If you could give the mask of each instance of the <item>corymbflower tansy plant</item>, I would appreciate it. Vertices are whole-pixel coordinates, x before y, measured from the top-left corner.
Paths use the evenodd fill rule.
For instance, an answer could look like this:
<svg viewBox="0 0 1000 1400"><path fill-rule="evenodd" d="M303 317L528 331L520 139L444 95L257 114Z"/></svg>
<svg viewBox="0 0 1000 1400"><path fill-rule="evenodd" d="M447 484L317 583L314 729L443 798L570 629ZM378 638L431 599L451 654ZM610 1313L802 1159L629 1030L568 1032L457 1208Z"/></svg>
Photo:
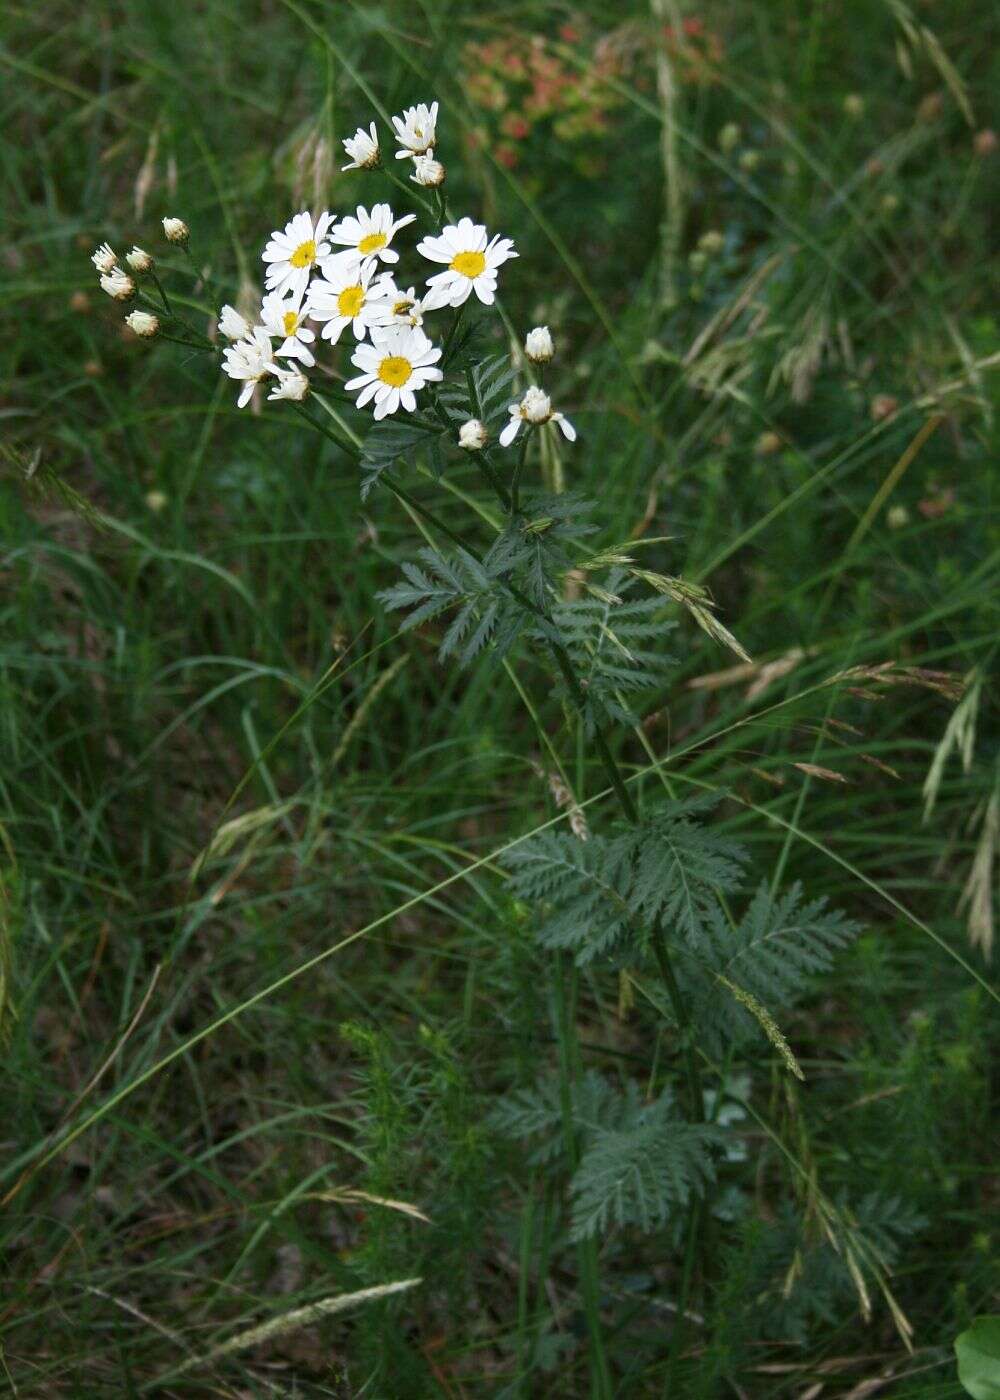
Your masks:
<svg viewBox="0 0 1000 1400"><path fill-rule="evenodd" d="M524 364L559 368L550 328L536 325L512 355L509 322L496 305L515 245L468 215L454 215L433 182L439 106L415 105L392 120L400 157L412 161L413 186L382 171L421 211L400 214L385 202L347 212L299 210L264 243L259 266L265 294L252 317L223 303L218 321L221 345L186 322L154 274L137 286L105 243L91 257L111 297L138 302L128 321L140 336L154 333L209 356L236 385L241 409L256 397L265 417L299 422L335 448L330 470L360 469L363 495L378 487L404 505L428 545L380 597L388 609L405 611L404 629L422 627L421 648L439 639L442 660L501 662L523 640L526 679L541 664L557 703L532 718L569 716L572 769L586 781L588 747L621 817L603 831L579 820L581 793L560 802L568 825L509 843L510 891L529 907L543 958L551 956L552 986L538 1004L553 1007L558 1083L537 1089L538 1110L521 1107L519 1121L557 1125L546 1169L563 1173L552 1194L566 1198L580 1276L571 1284L584 1312L595 1373L586 1393L608 1400L615 1392L604 1358L605 1295L600 1286L597 1239L613 1227L666 1230L697 1260L723 1127L707 1124L695 1020L733 985L724 975L740 957L739 1004L717 1006L704 1063L729 1064L758 1026L754 1004L773 1011L796 985L795 968L820 968L846 927L765 890L747 911L731 904L743 857L698 820L699 803L658 803L644 788L640 804L606 734L620 724L622 747L643 731L634 695L661 687L665 662L659 650L669 608L679 604L710 635L749 659L718 621L705 589L637 564L631 545L593 551L593 504L570 492L527 485L539 466L548 473L578 431ZM667 1026L644 1089L590 1086L586 1121L577 1114L583 1047L576 1041L576 965L611 979L635 968ZM374 122L344 142L352 170L376 170L380 135ZM663 1277L678 1278L672 1356L689 1310L692 1269L667 1269ZM443 475L455 489L444 519L430 505L434 479ZM473 472L494 498L486 509L467 490ZM187 242L186 224L166 220L167 240ZM436 266L417 296L419 257ZM466 514L489 542L459 532ZM760 970L769 957L783 964L770 980ZM425 222L418 240L408 230L418 216ZM414 270L396 284L396 265ZM543 736L558 764L557 740Z"/></svg>

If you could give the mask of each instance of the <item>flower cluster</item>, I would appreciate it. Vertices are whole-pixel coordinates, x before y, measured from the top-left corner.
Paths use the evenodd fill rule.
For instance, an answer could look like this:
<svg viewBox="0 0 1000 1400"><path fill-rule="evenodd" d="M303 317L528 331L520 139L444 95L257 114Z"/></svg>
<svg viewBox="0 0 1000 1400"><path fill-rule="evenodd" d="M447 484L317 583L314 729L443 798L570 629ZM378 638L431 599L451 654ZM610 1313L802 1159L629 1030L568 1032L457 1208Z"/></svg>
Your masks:
<svg viewBox="0 0 1000 1400"><path fill-rule="evenodd" d="M444 225L417 242L415 251L434 267L423 289L396 284L397 236L418 218L413 212L398 217L388 203L358 205L352 214L300 211L271 233L261 252L265 293L252 319L228 303L221 308L216 330L228 343L222 350L222 371L239 385L237 406L249 405L258 386L267 385L269 400L303 401L311 388L305 371L315 369L323 341L333 348L345 337L353 342L350 362L359 373L345 379L344 391L355 395L357 408L371 407L374 418L417 411L417 394L444 379L444 347L434 344L424 327L427 314L449 307L455 312L445 345L450 344L470 298L488 308L495 303L501 266L518 255L512 242L465 216L452 223L442 193L436 193L437 215ZM135 246L121 267L109 243L96 248L92 259L107 293L120 301L145 300L152 310L134 310L126 319L137 336L150 337L161 332L158 312L168 320L169 338L205 351L216 345L177 316L156 278L151 255ZM445 176L434 156L439 106L418 103L392 119L397 157L413 164L412 182L423 187L438 187ZM509 445L523 426L556 425L571 442L576 431L535 384L509 409L510 421L498 438L501 446ZM383 164L375 121L342 142L350 161L343 169L372 170ZM525 359L542 368L555 354L548 327L537 327L526 336ZM473 418L458 433L458 445L470 451L485 450L490 436L485 425ZM166 240L187 250L190 233L182 219L163 219ZM162 308L143 297L136 280L149 275L162 298ZM431 404L439 421L444 411L432 393ZM420 205L436 220L426 199Z"/></svg>
<svg viewBox="0 0 1000 1400"><path fill-rule="evenodd" d="M397 285L392 271L401 259L393 240L417 215L396 216L387 202L363 206L339 219L326 209L316 217L303 210L272 234L262 251L266 292L256 324L250 325L230 307L225 307L219 322L221 333L234 342L224 354L223 370L242 384L238 404L248 403L255 385L270 374L280 378L269 397L304 397L308 384L300 369L279 375L279 360L295 360L306 368L314 367L316 335L335 346L348 329L357 344L350 361L361 372L346 384L361 406L371 404L375 418L416 409L415 393L443 377L437 363L442 354L423 330L424 313L445 307L460 308L473 293L484 306L494 303L500 265L517 255L512 243L466 217L417 243L417 253L444 268L428 278L424 294ZM392 119L398 157L412 162L414 183L432 188L443 182L444 169L434 158L439 103L415 105ZM381 150L375 121L342 142L350 161L343 169L373 169L381 164Z"/></svg>
<svg viewBox="0 0 1000 1400"><path fill-rule="evenodd" d="M124 268L110 243L104 242L97 247L91 256L91 260L98 274L101 289L115 301L130 302L141 296L138 280L148 275L155 281L155 261L152 255L135 244L124 257ZM159 333L160 323L157 313L135 309L125 319L132 332L143 338L151 338ZM183 221L173 218L163 218L164 235L173 243L187 243L188 231Z"/></svg>

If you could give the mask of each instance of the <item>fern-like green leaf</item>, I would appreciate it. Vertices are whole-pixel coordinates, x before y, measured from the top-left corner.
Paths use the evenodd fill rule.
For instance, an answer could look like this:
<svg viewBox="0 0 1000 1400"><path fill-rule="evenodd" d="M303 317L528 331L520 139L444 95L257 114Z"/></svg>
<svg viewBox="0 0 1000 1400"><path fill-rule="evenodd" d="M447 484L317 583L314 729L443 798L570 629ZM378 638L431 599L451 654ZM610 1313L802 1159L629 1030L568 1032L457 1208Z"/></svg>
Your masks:
<svg viewBox="0 0 1000 1400"><path fill-rule="evenodd" d="M690 1123L677 1116L669 1092L651 1104L642 1104L632 1084L623 1104L622 1122L615 1128L599 1128L584 1152L571 1184L572 1208L572 1237L577 1240L604 1234L613 1226L634 1226L648 1234L664 1226L675 1208L702 1193L715 1176L712 1152L725 1135L718 1127Z"/></svg>
<svg viewBox="0 0 1000 1400"><path fill-rule="evenodd" d="M820 900L805 902L798 884L774 898L766 884L761 885L741 921L734 926L721 908L717 908L703 925L692 931L678 954L677 969L682 991L690 1003L692 1019L709 1054L720 1054L762 1033L757 1020L738 999L725 992L718 981L721 977L738 986L773 1013L793 1005L807 990L815 975L829 968L837 951L857 936L859 926Z"/></svg>

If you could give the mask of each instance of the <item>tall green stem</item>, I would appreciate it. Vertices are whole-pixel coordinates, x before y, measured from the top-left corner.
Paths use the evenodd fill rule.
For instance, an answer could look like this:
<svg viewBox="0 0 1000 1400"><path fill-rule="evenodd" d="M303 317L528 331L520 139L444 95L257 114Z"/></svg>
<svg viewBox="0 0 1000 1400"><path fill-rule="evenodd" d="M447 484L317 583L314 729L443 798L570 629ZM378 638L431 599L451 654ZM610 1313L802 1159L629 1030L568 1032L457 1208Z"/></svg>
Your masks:
<svg viewBox="0 0 1000 1400"><path fill-rule="evenodd" d="M667 940L659 923L653 930L652 946L678 1027L688 1089L690 1118L694 1122L704 1122L704 1106L699 1065L691 1033L691 1021L672 965ZM603 1400L613 1394L600 1324L597 1256L592 1241L590 1249L580 1246L581 1281L593 1349L595 1393ZM566 1148L572 1172L577 1162L576 1138L572 1122L571 1088L574 1076L575 1046L567 997L565 970L560 962L558 978L560 1061ZM686 1312L693 1281L701 1212L699 1203L692 1200L677 1317L668 1366L667 1387L671 1385L682 1342ZM597 753L626 820L632 825L639 823L638 811L602 730L598 726L593 737ZM387 472L381 479L397 498L443 535L465 551L474 554L466 541L394 480ZM568 651L546 628L546 642L578 710L585 708L585 693ZM358 460L358 450L300 409L310 424ZM512 583L504 585L525 608L550 623L548 614ZM511 504L498 492L502 505L508 510ZM497 490L490 473L484 472L487 480Z"/></svg>
<svg viewBox="0 0 1000 1400"><path fill-rule="evenodd" d="M570 965L567 976L567 956L562 952L556 954L556 995L558 1026L561 1116L565 1151L570 1174L575 1172L579 1159L572 1100L572 1089L578 1078L578 1043L574 1033L575 1019L575 969ZM585 1313L592 1351L592 1392L597 1400L611 1400L614 1394L611 1376L605 1349L600 1314L599 1264L595 1239L589 1238L578 1243L577 1250Z"/></svg>

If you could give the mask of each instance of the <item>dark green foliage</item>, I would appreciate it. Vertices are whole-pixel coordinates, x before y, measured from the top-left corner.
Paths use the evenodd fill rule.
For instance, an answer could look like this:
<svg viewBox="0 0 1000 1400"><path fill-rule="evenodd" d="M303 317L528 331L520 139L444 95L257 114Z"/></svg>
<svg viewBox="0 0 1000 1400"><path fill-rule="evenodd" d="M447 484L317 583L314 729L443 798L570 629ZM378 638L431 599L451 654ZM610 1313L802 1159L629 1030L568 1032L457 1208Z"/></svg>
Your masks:
<svg viewBox="0 0 1000 1400"><path fill-rule="evenodd" d="M661 927L670 939L683 934L691 940L705 938L719 913L718 897L739 887L745 854L736 843L691 819L715 805L712 798L664 804L638 827L610 837L593 837L584 843L566 832L546 832L514 848L505 859L513 871L512 887L519 897L537 902L543 911L537 934L543 946L571 949L582 965L627 943L637 956L646 947L653 926Z"/></svg>
<svg viewBox="0 0 1000 1400"><path fill-rule="evenodd" d="M407 465L416 455L424 455L438 475L443 466L442 441L445 431L442 425L424 421L413 416L402 419L388 419L376 424L366 433L363 444L361 464L361 499L366 501L384 471L392 467L402 458Z"/></svg>
<svg viewBox="0 0 1000 1400"><path fill-rule="evenodd" d="M632 844L629 837L595 837L583 842L565 832L545 832L514 848L505 858L512 871L512 885L517 897L537 903L540 916L536 935L545 948L570 950L581 965L610 952L626 939L633 940L639 933L626 895Z"/></svg>
<svg viewBox="0 0 1000 1400"><path fill-rule="evenodd" d="M489 645L496 661L504 656L527 621L523 607L512 597L502 581L499 570L488 559L484 564L462 549L448 557L430 548L419 553L425 569L406 562L402 567L407 581L379 593L379 600L390 610L409 609L402 627L407 630L434 619L446 611L457 610L440 643L439 655L443 659L456 652L460 665L466 666Z"/></svg>
<svg viewBox="0 0 1000 1400"><path fill-rule="evenodd" d="M767 1011L773 1013L793 1005L808 987L815 985L816 975L829 969L836 951L856 937L860 926L839 912L828 909L825 899L805 901L798 883L777 898L762 883L740 921L734 925L727 910L718 906L692 928L678 951L678 976L686 996L690 997L694 1018L709 1054L721 1057L760 1033L759 1021L719 983L723 977L754 998Z"/></svg>
<svg viewBox="0 0 1000 1400"><path fill-rule="evenodd" d="M551 621L582 682L585 698L583 713L588 737L607 720L632 725L639 719L626 698L660 684L675 661L662 651L663 638L677 625L666 619L663 599L656 596L637 600L626 596L635 583L619 570L613 570L601 584L600 596L588 596L572 601L560 601L552 607Z"/></svg>
<svg viewBox="0 0 1000 1400"><path fill-rule="evenodd" d="M636 1085L629 1081L621 1092L596 1071L588 1071L570 1093L572 1129L582 1142L582 1157L569 1185L572 1211L571 1238L580 1239L606 1234L616 1227L633 1226L648 1234L664 1227L674 1208L701 1194L715 1176L711 1150L720 1146L725 1136L719 1128L686 1122L668 1088L653 1102L643 1103ZM557 1162L564 1144L565 1128L559 1080L546 1075L532 1087L505 1096L493 1107L490 1125L503 1136L528 1142L530 1164L550 1167Z"/></svg>
<svg viewBox="0 0 1000 1400"><path fill-rule="evenodd" d="M716 1177L711 1148L719 1146L724 1136L718 1128L688 1122L678 1111L669 1089L651 1104L641 1103L635 1084L629 1084L614 1126L596 1126L572 1180L572 1237L578 1239L607 1234L614 1226L634 1226L646 1234L664 1227L674 1210L687 1204L692 1196L700 1196Z"/></svg>
<svg viewBox="0 0 1000 1400"><path fill-rule="evenodd" d="M461 359L465 361L466 372L463 379L445 383L439 397L456 427L470 418L477 418L485 424L492 438L501 423L506 421L508 405L517 397L516 385L518 370L507 350L483 358L480 344L482 337L473 335L461 348ZM487 325L484 320L476 325Z"/></svg>
<svg viewBox="0 0 1000 1400"><path fill-rule="evenodd" d="M597 526L590 517L594 503L568 492L558 495L527 491L522 498L522 510L505 528L491 545L486 557L491 565L521 588L535 610L550 618L560 576L577 560L572 545L595 533ZM544 636L557 635L558 628L546 621L543 625Z"/></svg>
<svg viewBox="0 0 1000 1400"><path fill-rule="evenodd" d="M586 1313L595 1297L615 1400L834 1399L879 1383L887 1400L957 1400L952 1343L976 1315L995 1312L996 967L982 953L997 877L989 820L997 780L998 398L995 248L997 5L983 1L589 6L353 6L47 2L0 8L4 119L0 467L0 1158L0 1392L29 1396L236 1395L352 1400L574 1400L602 1393ZM285 403L240 412L211 355L127 335L88 258L97 242L150 247L172 300L199 331L261 284L263 239L295 210L407 202L381 173L340 172L340 137L376 117L386 165L407 184L378 111L437 97L448 206L518 243L497 290L507 326L471 300L449 345L438 404L378 425L339 396L354 345L322 346L313 385L364 443L364 462L310 433ZM377 597L408 560L443 587L388 479L420 499L537 609L506 654L511 671L436 664L428 649L479 592L478 581L402 643ZM629 908L606 951L574 963L622 912L610 896L576 889L585 925L562 954L536 939L556 908L520 897L498 854L513 837L581 812ZM672 1125L691 1111L683 1057L692 1042L720 1143L707 1146L717 1180L646 1224L616 1222L665 1187L629 1180L624 1104ZM548 427L530 438L513 522L455 436L474 412L496 433L534 376L580 432L573 446ZM162 1383L180 1359L311 1301L416 1274L421 1286ZM598 1235L571 1241L574 1180L601 1140L626 1174ZM650 844L629 854L597 752L595 722L626 776ZM708 788L731 796L653 844L662 777L676 794ZM949 673L946 691L832 676L885 663ZM784 1025L805 1078L791 1113L786 1063L738 992ZM544 371L514 370L512 349L537 322L551 324L558 353ZM680 1032L649 941L659 923L694 1023ZM674 1364L689 1204L704 1221ZM589 682L581 715L549 653L560 636ZM797 881L804 891L775 961L767 927ZM701 837L742 842L717 888ZM483 457L509 489L526 437ZM221 823L247 818L245 834L192 871ZM434 219L423 217L395 238L408 272ZM159 236L165 213L190 222L190 259ZM776 895L762 942L747 917L761 882ZM560 112L533 119L534 77L552 78ZM735 668L707 598L755 662ZM613 644L630 610L660 632ZM961 739L947 691L970 676ZM349 1196L352 1189L413 1205L431 1220ZM841 950L831 910L866 932ZM484 618L485 594L450 656L459 657ZM915 1328L909 1354L882 1285ZM487 1110L501 1099L517 1116L486 1133ZM438 345L454 326L445 310L425 322ZM454 543L426 526L454 572Z"/></svg>

